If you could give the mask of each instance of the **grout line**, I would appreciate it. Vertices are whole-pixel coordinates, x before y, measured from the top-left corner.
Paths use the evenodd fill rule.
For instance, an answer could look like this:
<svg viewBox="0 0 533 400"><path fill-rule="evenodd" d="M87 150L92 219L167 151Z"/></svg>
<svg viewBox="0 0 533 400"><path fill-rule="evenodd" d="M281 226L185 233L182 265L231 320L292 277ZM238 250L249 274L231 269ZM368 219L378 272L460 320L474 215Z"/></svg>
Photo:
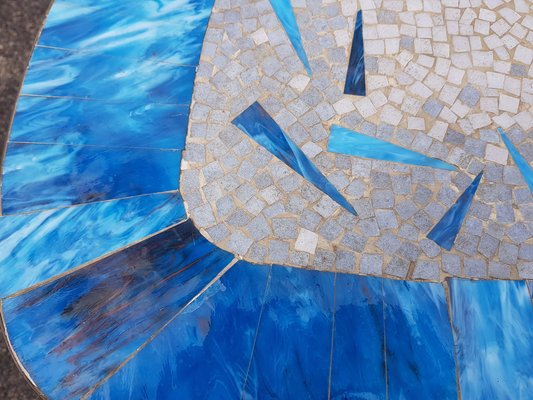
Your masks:
<svg viewBox="0 0 533 400"><path fill-rule="evenodd" d="M86 400L101 386L120 370L150 343L187 308L203 294L226 273L237 263L238 259L234 258L230 263L225 266L212 280L178 311L175 315L153 334L121 363L93 386L88 392L81 396L80 400Z"/></svg>
<svg viewBox="0 0 533 400"><path fill-rule="evenodd" d="M249 360L247 368L244 382L242 387L240 399L243 399L251 367L256 345L258 335L263 313L264 307L266 302L267 296L270 290L271 279L273 266L270 264L269 272L267 277L267 281L265 287L261 308L259 314L258 321L256 326L256 330L253 342Z"/></svg>
<svg viewBox="0 0 533 400"><path fill-rule="evenodd" d="M188 219L184 219L149 235L145 236L138 240L127 244L115 250L92 259L73 268L58 274L52 277L20 290L4 297L4 299L8 299L17 297L58 280L64 277L72 274L76 272L101 261L116 254L141 243L142 242L169 230L173 229L178 226L190 220Z"/></svg>
<svg viewBox="0 0 533 400"><path fill-rule="evenodd" d="M87 205L110 202L118 201L135 198L155 195L170 194L180 194L179 188L175 189L166 191L142 194L130 196L113 198L90 202L80 203L60 206L52 208L26 211L6 214L1 214L1 218L2 217L37 214L53 211L68 209L76 207L89 206Z"/></svg>
<svg viewBox="0 0 533 400"><path fill-rule="evenodd" d="M384 281L382 278L381 283L381 299L382 305L383 327L384 331L383 338L384 338L383 345L384 358L385 380L385 387L386 391L385 396L386 400L388 400L389 396L388 368L387 357L387 346L386 323L386 314L385 310L386 304L385 305L384 285Z"/></svg>
<svg viewBox="0 0 533 400"><path fill-rule="evenodd" d="M451 294L449 285L447 280L442 283L442 285L445 293L447 305L448 317L452 334L455 371L456 383L458 400L461 400L462 398L460 383L460 374L458 362L457 351L457 345L456 347L457 340L452 319L452 309Z"/></svg>
<svg viewBox="0 0 533 400"><path fill-rule="evenodd" d="M332 399L331 398L331 391L332 371L332 367L334 347L335 324L336 308L337 286L337 272L335 272L334 275L333 298L333 308L331 336L331 341L330 364L329 368L328 387L328 400Z"/></svg>
<svg viewBox="0 0 533 400"><path fill-rule="evenodd" d="M142 104L169 105L182 106L186 107L190 106L192 99L186 103L161 102L145 99L148 101L140 101L136 102L131 100L123 99L109 99L88 97L84 97L68 95L52 95L29 93L22 93L22 91L18 97L29 97L49 99L61 99L70 100L91 101L99 103L108 104L133 104L138 103Z"/></svg>

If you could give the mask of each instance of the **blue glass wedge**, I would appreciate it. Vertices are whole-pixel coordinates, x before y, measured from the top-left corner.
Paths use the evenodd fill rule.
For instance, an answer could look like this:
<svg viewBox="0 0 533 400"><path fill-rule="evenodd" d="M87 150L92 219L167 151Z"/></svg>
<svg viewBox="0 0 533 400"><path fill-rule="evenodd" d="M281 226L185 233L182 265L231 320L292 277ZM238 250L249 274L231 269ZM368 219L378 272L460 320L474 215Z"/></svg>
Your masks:
<svg viewBox="0 0 533 400"><path fill-rule="evenodd" d="M533 301L533 280L528 280L527 283L530 295Z"/></svg>
<svg viewBox="0 0 533 400"><path fill-rule="evenodd" d="M145 103L190 104L192 97L193 83L196 70L195 66L178 66L173 64L156 62L150 59L133 59L102 55L98 53L91 53L43 47L36 47L30 62L29 68L22 89L21 94L83 98L95 100L118 101L144 101Z"/></svg>
<svg viewBox="0 0 533 400"><path fill-rule="evenodd" d="M461 195L454 204L444 215L441 219L427 235L427 238L433 241L446 250L451 250L465 218L479 185L483 172L480 172L466 190Z"/></svg>
<svg viewBox="0 0 533 400"><path fill-rule="evenodd" d="M2 182L2 204L4 213L9 214L39 210L43 210L72 205L132 196L177 190L179 185L179 175L181 156L181 151L151 149L35 144L26 144L10 143L8 147L4 163Z"/></svg>
<svg viewBox="0 0 533 400"><path fill-rule="evenodd" d="M136 102L124 102L118 103L35 96L20 96L9 140L13 142L66 144L153 148L170 149L183 149L188 126L189 106L147 103L143 100Z"/></svg>
<svg viewBox="0 0 533 400"><path fill-rule="evenodd" d="M0 297L4 297L56 276L144 238L186 219L185 207L179 193L142 196L65 208L44 212L0 217Z"/></svg>
<svg viewBox="0 0 533 400"><path fill-rule="evenodd" d="M270 267L251 265L241 261L234 266L183 311L151 342L136 355L121 369L94 392L90 398L94 400L135 399L240 399L256 334Z"/></svg>
<svg viewBox="0 0 533 400"><path fill-rule="evenodd" d="M201 236L189 219L180 224L133 246L31 291L4 300L3 306L6 328L12 345L22 364L44 394L50 398L63 399L80 398L92 389L98 382L116 369L141 346L164 326L232 261L233 255L218 249ZM34 346L27 343L39 343Z"/></svg>
<svg viewBox="0 0 533 400"><path fill-rule="evenodd" d="M441 160L429 157L422 154L382 140L353 131L337 125L332 125L328 145L328 150L332 152L367 158L413 165L424 166L452 171L456 171L456 167Z"/></svg>
<svg viewBox="0 0 533 400"><path fill-rule="evenodd" d="M312 74L308 59L304 48L294 12L290 0L269 0L272 7L286 32L293 47L304 66L309 76Z"/></svg>
<svg viewBox="0 0 533 400"><path fill-rule="evenodd" d="M383 279L383 297L385 305L386 350L388 378L387 382L388 392L388 399L421 399L458 399L454 354L454 345L444 288L441 284Z"/></svg>
<svg viewBox="0 0 533 400"><path fill-rule="evenodd" d="M386 399L385 341L383 311L382 279L344 274L337 274L335 286L335 313L334 336L331 372L331 399Z"/></svg>
<svg viewBox="0 0 533 400"><path fill-rule="evenodd" d="M109 0L55 0L38 43L42 45L70 49L83 50L113 55L125 58L150 58L183 65L197 65L205 32L214 0L160 0L156 1L138 0L119 1Z"/></svg>
<svg viewBox="0 0 533 400"><path fill-rule="evenodd" d="M520 171L526 183L532 192L533 190L533 170L528 163L523 157L508 137L501 128L497 128L507 148L513 159Z"/></svg>
<svg viewBox="0 0 533 400"><path fill-rule="evenodd" d="M524 281L476 281L457 279L449 279L451 306L451 314L457 351L457 360L462 399L530 399L533 393L533 307Z"/></svg>
<svg viewBox="0 0 533 400"><path fill-rule="evenodd" d="M232 123L244 132L253 140L279 159L352 214L357 215L356 211L350 204L322 174L318 169L307 157L303 152L283 131L279 126L257 101L255 102L232 121Z"/></svg>
<svg viewBox="0 0 533 400"><path fill-rule="evenodd" d="M364 57L363 23L362 10L358 10L357 16L349 61L344 91L344 94L356 95L361 96L366 96L365 70Z"/></svg>
<svg viewBox="0 0 533 400"><path fill-rule="evenodd" d="M329 368L331 355L334 297L334 274L293 268L273 266L270 283L262 313L250 367L242 399L268 398L273 399L324 399L328 397Z"/></svg>

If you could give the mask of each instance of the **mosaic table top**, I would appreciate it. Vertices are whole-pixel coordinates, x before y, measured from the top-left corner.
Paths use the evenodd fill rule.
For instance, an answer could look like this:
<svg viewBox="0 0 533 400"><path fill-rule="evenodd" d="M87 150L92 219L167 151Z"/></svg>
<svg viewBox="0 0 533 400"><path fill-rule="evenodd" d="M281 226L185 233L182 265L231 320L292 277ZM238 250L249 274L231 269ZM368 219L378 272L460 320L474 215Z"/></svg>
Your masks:
<svg viewBox="0 0 533 400"><path fill-rule="evenodd" d="M533 170L533 3L526 0L427 0L421 1L237 0L55 0L36 45L20 95L2 165L0 225L0 293L4 331L19 366L41 395L51 399L486 399L533 399Z"/></svg>

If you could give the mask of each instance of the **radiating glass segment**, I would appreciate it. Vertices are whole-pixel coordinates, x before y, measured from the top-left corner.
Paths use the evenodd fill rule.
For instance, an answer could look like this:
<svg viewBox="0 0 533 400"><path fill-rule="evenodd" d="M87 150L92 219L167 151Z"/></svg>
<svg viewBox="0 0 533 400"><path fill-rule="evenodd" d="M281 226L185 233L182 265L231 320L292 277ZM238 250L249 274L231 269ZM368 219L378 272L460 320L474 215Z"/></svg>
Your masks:
<svg viewBox="0 0 533 400"><path fill-rule="evenodd" d="M80 398L122 363L169 321L233 260L233 255L217 248L200 235L189 219L177 226L43 286L15 297L5 299L3 305L6 326L10 341L22 364L39 387L49 398L58 399Z"/></svg>
<svg viewBox="0 0 533 400"><path fill-rule="evenodd" d="M355 215L357 214L352 206L322 174L318 169L307 157L303 152L282 130L279 126L257 101L233 120L233 124L239 128L257 143L263 147L331 198L348 211Z"/></svg>
<svg viewBox="0 0 533 400"><path fill-rule="evenodd" d="M91 146L81 146L9 143L4 161L2 183L2 204L4 215L39 210L45 210L65 206L177 190L179 185L179 178L181 151L137 148L122 148Z"/></svg>
<svg viewBox="0 0 533 400"><path fill-rule="evenodd" d="M304 65L308 75L312 74L304 47L303 47L301 38L296 19L290 0L269 0L277 16L286 32L293 47L301 61Z"/></svg>
<svg viewBox="0 0 533 400"><path fill-rule="evenodd" d="M187 218L180 193L170 193L141 196L117 200L93 203L37 213L0 217L0 297L7 296L77 267L144 238Z"/></svg>
<svg viewBox="0 0 533 400"><path fill-rule="evenodd" d="M151 342L135 356L120 370L95 391L90 398L94 400L135 399L240 399L255 339L270 267L253 265L241 261L234 266L182 312Z"/></svg>
<svg viewBox="0 0 533 400"><path fill-rule="evenodd" d="M357 14L356 22L349 61L345 85L344 89L344 93L347 94L362 96L366 96L365 70L364 57L363 23L362 10L359 10Z"/></svg>
<svg viewBox="0 0 533 400"><path fill-rule="evenodd" d="M525 281L477 281L458 279L450 279L451 314L457 351L457 360L462 399L530 399L533 392L533 307L527 289Z"/></svg>
<svg viewBox="0 0 533 400"><path fill-rule="evenodd" d="M337 125L332 125L328 145L328 150L332 152L367 158L401 163L413 165L424 166L452 171L456 171L456 167L444 161L429 157L422 154L388 142L356 132Z"/></svg>
<svg viewBox="0 0 533 400"><path fill-rule="evenodd" d="M454 354L454 346L452 332L448 314L448 307L443 285L435 283L417 282L383 279L383 286L385 309L386 345L386 356L388 399L399 399L458 399Z"/></svg>
<svg viewBox="0 0 533 400"><path fill-rule="evenodd" d="M453 247L454 242L460 230L480 182L483 172L480 172L466 190L461 195L454 204L444 215L441 219L428 234L427 237L432 240L444 249L449 250Z"/></svg>
<svg viewBox="0 0 533 400"><path fill-rule="evenodd" d="M524 179L531 191L533 191L533 170L514 145L502 129L503 128L497 128L508 150L520 171Z"/></svg>

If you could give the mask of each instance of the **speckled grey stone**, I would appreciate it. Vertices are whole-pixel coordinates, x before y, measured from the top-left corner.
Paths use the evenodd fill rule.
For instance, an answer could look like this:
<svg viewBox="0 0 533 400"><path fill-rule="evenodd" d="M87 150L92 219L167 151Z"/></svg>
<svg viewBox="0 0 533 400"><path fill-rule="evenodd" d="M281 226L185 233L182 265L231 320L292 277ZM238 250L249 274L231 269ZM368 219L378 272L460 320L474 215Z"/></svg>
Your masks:
<svg viewBox="0 0 533 400"><path fill-rule="evenodd" d="M272 262L277 263L283 263L287 261L288 257L289 249L289 245L287 242L276 240L271 240L269 243L269 257Z"/></svg>
<svg viewBox="0 0 533 400"><path fill-rule="evenodd" d="M487 270L486 272L487 267L486 262L483 260L468 258L464 259L464 268L465 276L476 278L482 278L487 276Z"/></svg>
<svg viewBox="0 0 533 400"><path fill-rule="evenodd" d="M417 279L428 280L438 280L440 275L439 270L439 264L435 261L426 261L422 260L417 262L413 274L413 278Z"/></svg>
<svg viewBox="0 0 533 400"><path fill-rule="evenodd" d="M401 278L406 278L409 267L409 262L396 256L394 256L390 261L385 269L385 273L389 275L394 276Z"/></svg>
<svg viewBox="0 0 533 400"><path fill-rule="evenodd" d="M272 225L275 236L279 238L288 239L295 239L298 234L298 225L296 219L290 218L274 218L272 221Z"/></svg>
<svg viewBox="0 0 533 400"><path fill-rule="evenodd" d="M336 251L336 266L337 270L341 271L352 272L355 270L355 263L356 261L354 253L345 251Z"/></svg>

